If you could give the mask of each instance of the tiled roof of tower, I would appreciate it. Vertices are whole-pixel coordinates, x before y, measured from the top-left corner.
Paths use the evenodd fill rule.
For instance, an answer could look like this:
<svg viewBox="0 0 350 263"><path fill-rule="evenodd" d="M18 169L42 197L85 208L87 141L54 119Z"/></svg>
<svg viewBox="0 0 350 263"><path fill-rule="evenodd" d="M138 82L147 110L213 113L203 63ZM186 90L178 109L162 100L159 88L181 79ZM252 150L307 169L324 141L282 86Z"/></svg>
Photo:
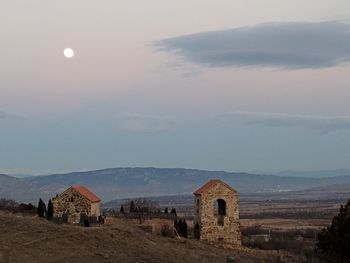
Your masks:
<svg viewBox="0 0 350 263"><path fill-rule="evenodd" d="M74 189L91 201L94 202L99 202L102 200L93 193L85 187L80 185L75 185L71 187Z"/></svg>
<svg viewBox="0 0 350 263"><path fill-rule="evenodd" d="M215 186L219 183L222 184L232 191L234 192L238 192L230 186L224 182L218 179L213 179L209 181L194 192L195 195L200 195L202 194L211 188Z"/></svg>

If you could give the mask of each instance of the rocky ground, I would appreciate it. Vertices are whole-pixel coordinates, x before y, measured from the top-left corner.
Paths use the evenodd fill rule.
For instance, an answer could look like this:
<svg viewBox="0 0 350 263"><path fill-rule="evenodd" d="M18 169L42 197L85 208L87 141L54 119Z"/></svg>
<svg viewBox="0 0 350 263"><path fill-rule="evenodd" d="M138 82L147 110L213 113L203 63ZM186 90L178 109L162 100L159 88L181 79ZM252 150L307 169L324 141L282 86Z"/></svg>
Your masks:
<svg viewBox="0 0 350 263"><path fill-rule="evenodd" d="M274 252L269 252L244 248L238 249L230 249L218 248L200 241L175 238L168 238L155 236L144 231L136 226L121 224L109 226L87 228L68 225L57 225L46 220L35 217L26 217L10 214L0 213L0 262L30 262L34 263L53 262L144 262L243 262L298 262L289 256Z"/></svg>

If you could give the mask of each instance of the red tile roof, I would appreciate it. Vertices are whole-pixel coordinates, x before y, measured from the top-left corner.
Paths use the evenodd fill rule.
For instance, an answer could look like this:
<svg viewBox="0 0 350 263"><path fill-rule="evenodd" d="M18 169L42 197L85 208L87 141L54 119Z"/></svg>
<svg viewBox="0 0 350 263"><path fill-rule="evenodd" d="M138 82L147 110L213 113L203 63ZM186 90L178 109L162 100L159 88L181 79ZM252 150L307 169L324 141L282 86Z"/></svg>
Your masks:
<svg viewBox="0 0 350 263"><path fill-rule="evenodd" d="M85 187L80 185L75 185L71 187L74 189L91 201L94 202L99 202L102 200L93 193Z"/></svg>
<svg viewBox="0 0 350 263"><path fill-rule="evenodd" d="M218 179L213 179L209 181L194 192L195 195L200 195L202 194L211 188L217 185L218 184L222 184L229 189L234 192L238 192L230 186L224 182Z"/></svg>

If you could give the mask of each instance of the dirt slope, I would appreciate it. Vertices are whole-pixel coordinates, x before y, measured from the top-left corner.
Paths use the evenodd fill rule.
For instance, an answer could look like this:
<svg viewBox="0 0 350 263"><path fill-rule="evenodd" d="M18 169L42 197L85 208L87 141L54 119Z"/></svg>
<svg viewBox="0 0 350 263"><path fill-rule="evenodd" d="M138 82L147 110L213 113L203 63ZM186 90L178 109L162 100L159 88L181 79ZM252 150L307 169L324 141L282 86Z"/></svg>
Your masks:
<svg viewBox="0 0 350 263"><path fill-rule="evenodd" d="M259 251L243 249L239 250L216 248L210 245L194 240L173 239L153 236L136 227L124 225L85 228L67 225L57 225L39 218L17 216L10 214L0 214L0 262L30 262L34 263L53 262L123 262L226 262L227 257L232 256L239 262L275 262L275 254Z"/></svg>

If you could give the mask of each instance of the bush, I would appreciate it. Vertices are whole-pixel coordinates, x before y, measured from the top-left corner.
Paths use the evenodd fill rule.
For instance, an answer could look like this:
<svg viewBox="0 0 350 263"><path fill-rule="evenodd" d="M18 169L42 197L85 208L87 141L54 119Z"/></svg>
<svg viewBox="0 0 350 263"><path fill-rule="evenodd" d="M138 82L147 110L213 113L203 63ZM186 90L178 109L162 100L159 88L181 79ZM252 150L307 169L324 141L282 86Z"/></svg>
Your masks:
<svg viewBox="0 0 350 263"><path fill-rule="evenodd" d="M25 204L23 203L19 204L13 200L9 199L0 199L0 211L5 211L15 213L21 213L33 215L37 213L36 207L29 203L30 204Z"/></svg>
<svg viewBox="0 0 350 263"><path fill-rule="evenodd" d="M164 237L169 237L173 238L174 236L174 232L172 227L168 224L162 224L161 229L161 235Z"/></svg>
<svg viewBox="0 0 350 263"><path fill-rule="evenodd" d="M15 212L16 208L18 207L18 203L13 200L9 199L5 199L3 198L1 199L0 200L0 210L3 211Z"/></svg>
<svg viewBox="0 0 350 263"><path fill-rule="evenodd" d="M35 215L37 212L37 211L36 207L29 203L30 204L26 204L22 203L16 208L15 212L19 212L25 214Z"/></svg>

